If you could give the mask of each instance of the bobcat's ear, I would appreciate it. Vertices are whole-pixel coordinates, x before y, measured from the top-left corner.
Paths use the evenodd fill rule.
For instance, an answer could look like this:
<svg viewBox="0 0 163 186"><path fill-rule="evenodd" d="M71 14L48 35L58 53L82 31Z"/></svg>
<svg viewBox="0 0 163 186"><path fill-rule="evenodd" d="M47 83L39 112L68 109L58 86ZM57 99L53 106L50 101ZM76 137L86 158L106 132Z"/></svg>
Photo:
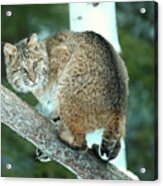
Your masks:
<svg viewBox="0 0 163 186"><path fill-rule="evenodd" d="M29 47L32 46L38 42L38 37L36 33L33 33L32 35L27 42L27 44Z"/></svg>
<svg viewBox="0 0 163 186"><path fill-rule="evenodd" d="M6 56L9 55L10 55L10 56L15 54L17 51L17 50L16 46L13 45L9 43L6 43L4 46L4 53Z"/></svg>

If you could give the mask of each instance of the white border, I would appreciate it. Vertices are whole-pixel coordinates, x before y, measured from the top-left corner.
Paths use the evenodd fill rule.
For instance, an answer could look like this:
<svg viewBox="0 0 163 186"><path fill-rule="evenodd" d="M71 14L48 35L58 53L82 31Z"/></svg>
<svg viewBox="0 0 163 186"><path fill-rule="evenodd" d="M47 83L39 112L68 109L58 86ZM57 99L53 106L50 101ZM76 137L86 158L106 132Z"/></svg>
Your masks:
<svg viewBox="0 0 163 186"><path fill-rule="evenodd" d="M48 186L55 186L53 185L61 186L65 185L67 186L71 186L75 184L78 184L78 186L85 186L86 184L90 184L93 186L108 186L114 185L121 184L121 186L130 185L144 185L148 186L153 185L162 185L163 183L163 169L161 166L163 163L162 159L160 157L163 157L163 150L162 143L159 143L159 176L159 180L158 180L154 182L145 182L114 181L105 181L85 180L70 180L64 179L66 180L48 179L38 179L10 178L0 178L0 184L3 186L3 185L12 186L30 186L35 186L40 185L38 186L43 186L48 183ZM159 21L159 69L159 113L163 110L162 100L163 90L161 84L163 85L161 81L163 78L163 52L161 51L163 47L163 38L161 33L163 33L162 27L163 22ZM1 4L35 4L52 3L56 3L77 2L87 2L87 0L78 0L80 1L74 0L65 0L67 1L62 0L58 1L52 0L45 1L47 0L22 0L24 1L18 0L1 0ZM159 114L159 137L159 141L163 142L163 129L163 124L162 126L163 119L163 115ZM156 0L159 4L159 20L163 20L163 1L161 0ZM97 2L94 0L89 0L89 2ZM118 0L118 2L123 1L127 1L125 0ZM100 1L104 1L106 0L102 0ZM134 0L129 0L132 1Z"/></svg>

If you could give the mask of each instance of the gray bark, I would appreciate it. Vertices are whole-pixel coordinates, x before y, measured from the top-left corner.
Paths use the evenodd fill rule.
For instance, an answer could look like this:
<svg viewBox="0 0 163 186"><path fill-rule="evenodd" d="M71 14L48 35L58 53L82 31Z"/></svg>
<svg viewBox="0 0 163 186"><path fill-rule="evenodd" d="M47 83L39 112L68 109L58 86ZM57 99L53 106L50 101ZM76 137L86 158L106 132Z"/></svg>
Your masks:
<svg viewBox="0 0 163 186"><path fill-rule="evenodd" d="M80 151L74 150L70 148L59 140L57 133L57 124L52 124L49 120L38 113L31 107L27 103L23 101L12 92L6 88L2 84L1 89L1 119L4 124L21 136L30 142L39 149L46 154L52 159L58 162L70 170L75 173L78 178L89 179L93 179L116 180L132 180L139 179L134 175L132 173L127 171L123 172L121 171L113 165L109 163L103 162L94 156L89 152L85 153Z"/></svg>

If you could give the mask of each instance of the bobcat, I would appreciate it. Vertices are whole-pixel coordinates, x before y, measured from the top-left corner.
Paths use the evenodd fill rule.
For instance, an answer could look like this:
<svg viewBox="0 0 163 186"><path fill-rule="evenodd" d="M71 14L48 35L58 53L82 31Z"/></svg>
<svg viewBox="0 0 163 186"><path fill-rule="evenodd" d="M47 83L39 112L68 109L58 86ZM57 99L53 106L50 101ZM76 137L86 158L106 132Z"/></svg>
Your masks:
<svg viewBox="0 0 163 186"><path fill-rule="evenodd" d="M120 148L120 140L125 134L125 127L127 107L128 87L128 77L126 68L123 61L115 51L111 44L98 34L90 31L84 32L60 32L40 42L36 33L31 35L33 36L24 39L13 45L9 43L5 43L4 50L7 75L7 78L11 85L19 92L32 92L39 102L38 111L50 119L56 120L58 119L62 121L59 131L59 138L74 148L90 148L95 149L97 153L102 160L110 160L116 157Z"/></svg>

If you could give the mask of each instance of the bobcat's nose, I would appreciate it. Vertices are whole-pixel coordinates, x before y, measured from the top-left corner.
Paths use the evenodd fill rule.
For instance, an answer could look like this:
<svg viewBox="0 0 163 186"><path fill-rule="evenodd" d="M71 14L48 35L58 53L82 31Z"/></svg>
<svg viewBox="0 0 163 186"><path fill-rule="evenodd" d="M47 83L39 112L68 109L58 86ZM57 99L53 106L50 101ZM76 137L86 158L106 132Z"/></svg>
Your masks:
<svg viewBox="0 0 163 186"><path fill-rule="evenodd" d="M28 72L28 78L33 82L37 81L36 80L36 75L33 71L29 71L31 72Z"/></svg>

